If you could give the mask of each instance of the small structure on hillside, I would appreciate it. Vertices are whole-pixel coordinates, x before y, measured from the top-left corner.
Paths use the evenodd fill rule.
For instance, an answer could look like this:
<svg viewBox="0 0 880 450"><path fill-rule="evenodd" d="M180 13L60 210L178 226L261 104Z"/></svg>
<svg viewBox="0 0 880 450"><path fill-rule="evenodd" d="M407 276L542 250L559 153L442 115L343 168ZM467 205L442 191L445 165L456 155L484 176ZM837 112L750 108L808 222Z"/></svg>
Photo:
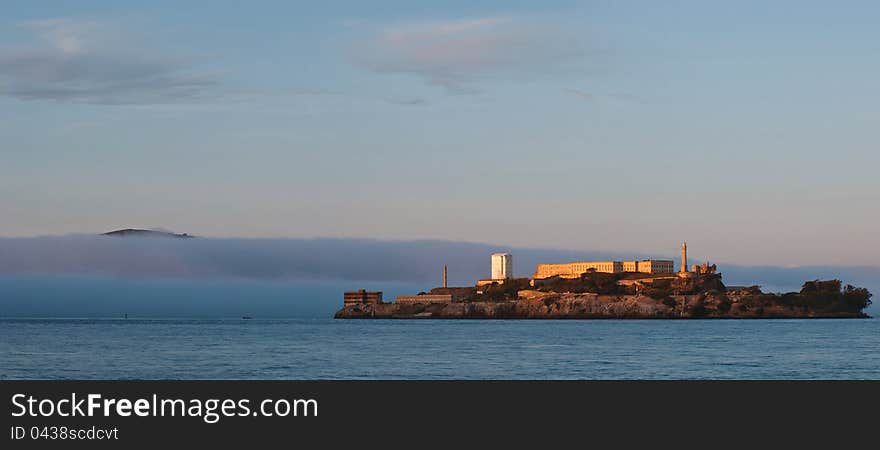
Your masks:
<svg viewBox="0 0 880 450"><path fill-rule="evenodd" d="M383 292L379 291L375 292L370 292L363 289L356 291L348 291L344 292L344 305L363 304L383 304Z"/></svg>
<svg viewBox="0 0 880 450"><path fill-rule="evenodd" d="M711 264L711 266L708 261L706 263L699 265L696 264L692 265L692 271L696 274L711 274L716 273L717 268L715 264Z"/></svg>
<svg viewBox="0 0 880 450"><path fill-rule="evenodd" d="M418 295L401 295L397 296L395 303L451 303L454 297L450 294L420 294Z"/></svg>

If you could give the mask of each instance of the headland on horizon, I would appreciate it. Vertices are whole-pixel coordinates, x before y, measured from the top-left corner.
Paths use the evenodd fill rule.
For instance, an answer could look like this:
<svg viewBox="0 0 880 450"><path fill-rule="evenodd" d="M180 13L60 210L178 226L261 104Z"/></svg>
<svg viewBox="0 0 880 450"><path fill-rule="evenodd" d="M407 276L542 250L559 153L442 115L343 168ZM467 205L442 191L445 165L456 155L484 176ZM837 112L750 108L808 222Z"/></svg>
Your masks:
<svg viewBox="0 0 880 450"><path fill-rule="evenodd" d="M151 237L174 238L193 238L194 236L184 233L177 233L161 230L130 228L122 229L101 233L101 236L126 237Z"/></svg>

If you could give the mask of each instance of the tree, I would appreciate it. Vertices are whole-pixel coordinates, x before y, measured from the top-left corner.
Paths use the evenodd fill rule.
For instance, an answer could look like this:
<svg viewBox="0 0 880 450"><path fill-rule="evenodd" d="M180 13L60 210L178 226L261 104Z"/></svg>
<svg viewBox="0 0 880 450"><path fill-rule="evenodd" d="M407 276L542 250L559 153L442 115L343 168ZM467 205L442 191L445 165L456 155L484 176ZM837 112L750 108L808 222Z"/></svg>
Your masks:
<svg viewBox="0 0 880 450"><path fill-rule="evenodd" d="M871 299L872 295L866 288L859 288L848 284L844 289L842 295L844 303L849 310L854 311L860 311L866 308L872 304Z"/></svg>

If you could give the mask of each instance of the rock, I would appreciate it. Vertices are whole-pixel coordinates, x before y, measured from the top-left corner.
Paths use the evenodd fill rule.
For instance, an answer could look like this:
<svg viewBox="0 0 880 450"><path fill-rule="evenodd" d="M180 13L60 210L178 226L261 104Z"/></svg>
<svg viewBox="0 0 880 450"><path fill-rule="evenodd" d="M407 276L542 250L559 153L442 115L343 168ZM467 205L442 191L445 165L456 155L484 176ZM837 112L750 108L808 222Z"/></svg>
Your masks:
<svg viewBox="0 0 880 450"><path fill-rule="evenodd" d="M656 299L641 295L608 295L559 293L524 290L518 292L518 300L493 302L461 302L429 304L407 304L397 303L347 305L336 313L335 318L362 319L379 318L468 319L662 319L707 318L844 318L868 317L863 312L818 312L799 307L762 295L744 294L730 298L721 292L671 296L666 299Z"/></svg>

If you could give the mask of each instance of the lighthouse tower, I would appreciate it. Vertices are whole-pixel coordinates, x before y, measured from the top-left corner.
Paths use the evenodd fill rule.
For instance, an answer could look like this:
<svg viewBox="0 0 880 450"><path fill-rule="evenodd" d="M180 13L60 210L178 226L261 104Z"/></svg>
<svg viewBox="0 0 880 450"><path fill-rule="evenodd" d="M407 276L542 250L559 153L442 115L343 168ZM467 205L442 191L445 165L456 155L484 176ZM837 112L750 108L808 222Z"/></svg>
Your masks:
<svg viewBox="0 0 880 450"><path fill-rule="evenodd" d="M680 273L687 273L688 271L687 260L687 247L686 242L683 242L681 246L681 264Z"/></svg>

